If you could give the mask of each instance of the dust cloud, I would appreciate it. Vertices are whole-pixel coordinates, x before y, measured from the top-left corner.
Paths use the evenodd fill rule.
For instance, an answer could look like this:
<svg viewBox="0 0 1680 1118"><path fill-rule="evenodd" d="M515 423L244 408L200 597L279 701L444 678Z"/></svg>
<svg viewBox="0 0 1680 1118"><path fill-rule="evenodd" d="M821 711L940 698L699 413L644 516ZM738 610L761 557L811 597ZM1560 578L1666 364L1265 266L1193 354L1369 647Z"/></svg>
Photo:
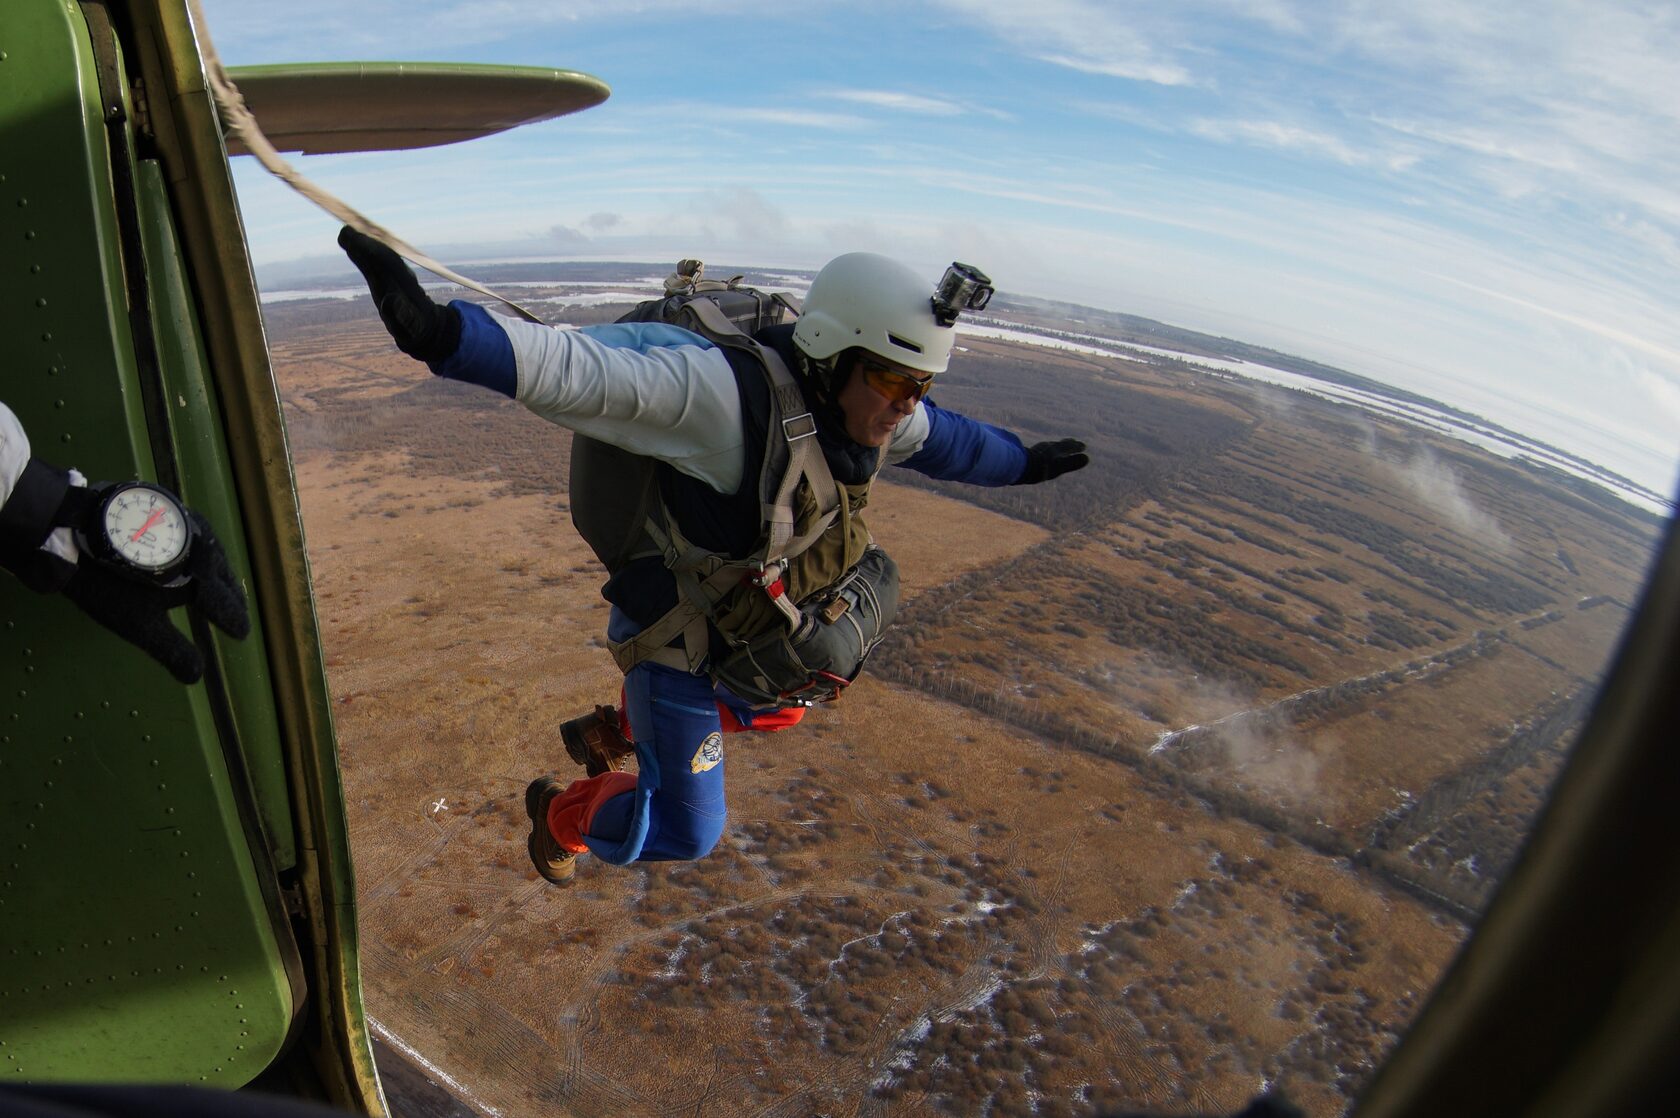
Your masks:
<svg viewBox="0 0 1680 1118"><path fill-rule="evenodd" d="M1469 493L1458 473L1427 450L1418 450L1403 464L1387 459L1381 459L1385 468L1428 508L1442 516L1463 534L1476 539L1501 552L1509 553L1514 543L1495 517L1483 509Z"/></svg>
<svg viewBox="0 0 1680 1118"><path fill-rule="evenodd" d="M1261 703L1254 693L1224 680L1192 675L1177 682L1178 712L1187 725L1161 734L1150 752L1159 753L1176 748L1186 751L1204 768L1221 771L1285 803L1298 806L1316 801L1320 792L1321 757L1289 728L1289 719L1276 711L1277 703Z"/></svg>

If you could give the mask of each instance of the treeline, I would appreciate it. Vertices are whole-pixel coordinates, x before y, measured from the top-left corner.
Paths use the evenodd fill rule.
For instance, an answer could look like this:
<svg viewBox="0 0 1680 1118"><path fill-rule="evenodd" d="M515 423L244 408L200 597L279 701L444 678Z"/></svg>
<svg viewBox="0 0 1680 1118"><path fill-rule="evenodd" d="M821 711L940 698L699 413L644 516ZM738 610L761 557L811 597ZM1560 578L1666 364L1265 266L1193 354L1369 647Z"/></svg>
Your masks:
<svg viewBox="0 0 1680 1118"><path fill-rule="evenodd" d="M1240 713L1212 725L1201 725L1169 734L1156 744L1174 752L1182 763L1193 766L1201 760L1221 756L1221 742L1230 734L1264 738L1302 731L1315 723L1342 716L1371 704L1374 700L1399 687L1420 682L1500 649L1505 641L1497 634L1483 633L1455 647L1385 670L1300 692L1256 710Z"/></svg>
<svg viewBox="0 0 1680 1118"><path fill-rule="evenodd" d="M1018 612L1017 624L1044 633L1059 631L1082 637L1096 633L1115 646L1153 651L1163 660L1255 689L1296 684L1276 678L1273 668L1306 679L1311 670L1278 641L1245 636L1224 613L1227 608L1243 614L1277 611L1188 574L1189 579L1210 589L1210 598L1183 601L1142 583L1109 578L1069 563L1058 541L1046 541L1005 565L971 573L918 596L902 611L871 663L926 658L910 651L920 645L937 645L946 626L944 614L960 602L963 609L998 609L981 601L981 596L1031 595ZM1035 572L1024 586L1013 581L1022 572ZM1278 613L1285 629L1302 628Z"/></svg>
<svg viewBox="0 0 1680 1118"><path fill-rule="evenodd" d="M271 344L285 344L309 335L319 327L361 322L378 325L378 318L371 299L321 298L261 304L261 312L265 330Z"/></svg>
<svg viewBox="0 0 1680 1118"><path fill-rule="evenodd" d="M1092 461L1086 469L1046 485L988 488L930 480L911 470L894 470L889 476L895 482L931 490L1052 529L1068 529L1111 519L1247 433L1244 422L1187 400L1140 389L1119 380L1030 358L1010 359L975 353L958 353L932 395L940 405L1017 433L1025 444L1074 437L1087 443Z"/></svg>
<svg viewBox="0 0 1680 1118"><path fill-rule="evenodd" d="M290 408L286 415L289 440L295 455L323 452L351 454L401 453L407 455L413 473L467 479L491 479L501 483L497 495L539 494L563 497L567 488L571 434L496 393L476 386L430 377L390 396L367 397L354 388L320 389L311 394L319 406L312 409Z"/></svg>
<svg viewBox="0 0 1680 1118"><path fill-rule="evenodd" d="M925 658L901 647L899 654L871 659L871 670L876 676L957 704L1044 739L1121 762L1144 773L1161 792L1196 801L1219 817L1241 819L1331 857L1345 858L1407 894L1459 920L1473 922L1480 903L1474 893L1394 858L1385 851L1226 782L1223 767L1207 764L1220 728L1200 727L1173 741L1174 747L1155 754L1148 743L1094 730L1060 715L1054 705L1031 703L992 686L985 686L925 666ZM1250 716L1251 727L1265 734L1268 725L1303 724L1361 704L1395 686L1450 669L1502 647L1505 637L1499 632L1480 632L1456 647L1373 675L1303 693Z"/></svg>
<svg viewBox="0 0 1680 1118"><path fill-rule="evenodd" d="M1334 605L1239 562L1211 552L1188 541L1180 539L1148 544L1141 550L1115 548L1118 554L1145 559L1228 608L1236 615L1265 619L1277 629L1329 647L1337 651L1346 651L1345 643L1322 630L1341 628L1337 625L1318 622L1317 628L1300 623L1275 606L1288 602L1282 594L1263 590L1259 601L1231 585L1237 579L1230 572L1235 571L1259 582L1316 605L1325 613L1340 614ZM1294 658L1275 652L1275 662L1305 677L1310 670Z"/></svg>
<svg viewBox="0 0 1680 1118"><path fill-rule="evenodd" d="M1532 811L1542 797L1536 794L1529 811L1518 810L1519 798L1503 788L1519 771L1539 766L1555 769L1584 722L1598 687L1587 682L1545 706L1510 733L1500 745L1459 770L1440 779L1401 811L1391 815L1374 828L1366 843L1371 863L1397 875L1407 876L1476 913L1484 909L1533 827Z"/></svg>
<svg viewBox="0 0 1680 1118"><path fill-rule="evenodd" d="M1443 562L1436 547L1347 505L1317 498L1225 461L1210 464L1197 480L1202 487L1218 489L1228 499L1299 524L1312 531L1358 544L1380 557L1394 569L1427 586L1450 603L1467 610L1503 613L1532 613L1550 602L1540 590L1499 572L1471 571Z"/></svg>

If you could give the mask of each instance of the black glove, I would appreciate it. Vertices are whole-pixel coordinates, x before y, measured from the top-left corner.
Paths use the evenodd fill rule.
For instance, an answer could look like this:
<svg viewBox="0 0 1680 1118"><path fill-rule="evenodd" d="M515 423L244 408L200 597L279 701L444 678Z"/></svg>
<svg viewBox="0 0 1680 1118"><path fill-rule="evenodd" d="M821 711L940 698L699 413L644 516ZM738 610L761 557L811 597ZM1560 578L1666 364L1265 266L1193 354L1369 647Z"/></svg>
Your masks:
<svg viewBox="0 0 1680 1118"><path fill-rule="evenodd" d="M1028 461L1022 474L1013 484L1034 484L1050 480L1062 474L1083 468L1090 462L1083 441L1069 438L1053 442L1040 442L1027 449Z"/></svg>
<svg viewBox="0 0 1680 1118"><path fill-rule="evenodd" d="M168 611L182 605L193 605L211 622L236 639L248 635L250 623L245 599L207 520L191 509L185 510L196 532L186 566L187 582L163 588L126 578L84 554L62 592L99 624L138 647L165 666L183 685L195 682L203 675L204 665L200 651L169 620Z"/></svg>
<svg viewBox="0 0 1680 1118"><path fill-rule="evenodd" d="M31 589L39 593L52 593L62 590L74 572L76 565L41 547L51 533L59 525L58 514L72 488L70 472L31 457L18 477L7 501L0 508L0 564L13 573Z"/></svg>
<svg viewBox="0 0 1680 1118"><path fill-rule="evenodd" d="M388 247L346 225L341 230L337 240L352 262L363 274L384 324L399 349L407 355L428 363L441 362L453 354L459 346L462 328L460 313L451 307L440 305L425 294L414 274L402 258Z"/></svg>

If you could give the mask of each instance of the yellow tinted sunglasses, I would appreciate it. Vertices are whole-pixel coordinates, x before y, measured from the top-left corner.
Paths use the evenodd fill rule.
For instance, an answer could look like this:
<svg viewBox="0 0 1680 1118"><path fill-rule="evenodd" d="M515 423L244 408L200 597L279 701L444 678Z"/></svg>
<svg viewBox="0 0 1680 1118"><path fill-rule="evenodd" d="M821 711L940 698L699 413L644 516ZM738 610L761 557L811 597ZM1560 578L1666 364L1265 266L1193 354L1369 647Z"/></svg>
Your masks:
<svg viewBox="0 0 1680 1118"><path fill-rule="evenodd" d="M866 383L874 390L889 400L896 403L908 401L919 402L931 388L935 376L917 377L903 371L868 361L862 361L859 366Z"/></svg>

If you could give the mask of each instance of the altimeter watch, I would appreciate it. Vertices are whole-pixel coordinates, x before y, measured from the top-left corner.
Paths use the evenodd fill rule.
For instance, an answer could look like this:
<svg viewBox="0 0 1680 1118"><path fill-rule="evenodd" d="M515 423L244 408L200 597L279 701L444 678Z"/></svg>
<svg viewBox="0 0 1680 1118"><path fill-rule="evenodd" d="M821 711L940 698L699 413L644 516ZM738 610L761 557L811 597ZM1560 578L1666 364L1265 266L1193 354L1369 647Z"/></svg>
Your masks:
<svg viewBox="0 0 1680 1118"><path fill-rule="evenodd" d="M186 580L185 567L197 533L182 504L171 492L145 482L127 482L113 485L97 493L94 514L85 520L77 534L80 543L95 560L130 578L161 585L173 585Z"/></svg>

